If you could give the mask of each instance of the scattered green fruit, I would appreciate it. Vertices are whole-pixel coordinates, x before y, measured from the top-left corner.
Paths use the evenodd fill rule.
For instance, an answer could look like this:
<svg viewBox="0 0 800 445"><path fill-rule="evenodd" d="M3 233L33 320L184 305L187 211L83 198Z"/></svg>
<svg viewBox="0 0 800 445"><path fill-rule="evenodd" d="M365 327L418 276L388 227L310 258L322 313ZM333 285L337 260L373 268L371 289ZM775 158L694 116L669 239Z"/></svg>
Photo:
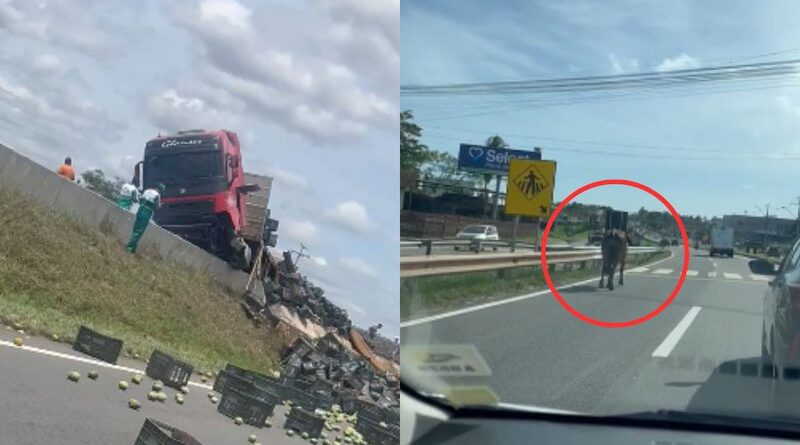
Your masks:
<svg viewBox="0 0 800 445"><path fill-rule="evenodd" d="M23 339L20 337L15 337L13 340L14 345L18 347L21 347L23 344Z"/></svg>
<svg viewBox="0 0 800 445"><path fill-rule="evenodd" d="M158 392L163 390L163 384L162 382L157 380L153 383L152 390Z"/></svg>
<svg viewBox="0 0 800 445"><path fill-rule="evenodd" d="M201 380L202 383L206 383L207 382L207 378L204 376L202 376L200 380Z"/></svg>
<svg viewBox="0 0 800 445"><path fill-rule="evenodd" d="M310 441L311 444L316 445L318 443L318 439L314 438L311 438Z"/></svg>
<svg viewBox="0 0 800 445"><path fill-rule="evenodd" d="M52 340L57 342L60 341L60 337L56 334L52 334L51 339L52 337Z"/></svg>
<svg viewBox="0 0 800 445"><path fill-rule="evenodd" d="M216 404L218 402L218 398L216 396L212 396L210 400L212 404Z"/></svg>
<svg viewBox="0 0 800 445"><path fill-rule="evenodd" d="M94 371L90 371L87 376L91 379L96 381L99 376L99 374L98 372L93 370Z"/></svg>
<svg viewBox="0 0 800 445"><path fill-rule="evenodd" d="M183 405L185 400L184 401L184 397L180 394L176 394L175 396L175 400L177 404Z"/></svg>
<svg viewBox="0 0 800 445"><path fill-rule="evenodd" d="M150 391L148 394L148 400L153 401L155 401L158 397L156 392L154 391Z"/></svg>
<svg viewBox="0 0 800 445"><path fill-rule="evenodd" d="M290 437L294 436L294 434L295 434L293 430L290 429L286 431L286 435Z"/></svg>
<svg viewBox="0 0 800 445"><path fill-rule="evenodd" d="M248 441L251 443L255 444L257 440L257 436L253 434L252 434L248 437Z"/></svg>
<svg viewBox="0 0 800 445"><path fill-rule="evenodd" d="M264 425L268 428L272 427L272 425L271 421L267 419L267 421L266 419Z"/></svg>
<svg viewBox="0 0 800 445"><path fill-rule="evenodd" d="M78 372L74 371L73 371L68 374L68 379L74 382L78 382L79 378L80 380L80 375Z"/></svg>
<svg viewBox="0 0 800 445"><path fill-rule="evenodd" d="M140 359L140 354L138 352L134 352L133 357L136 359Z"/></svg>
<svg viewBox="0 0 800 445"><path fill-rule="evenodd" d="M237 417L234 419L234 423L237 425L242 425L243 423L243 419L241 417Z"/></svg>
<svg viewBox="0 0 800 445"><path fill-rule="evenodd" d="M215 396L215 393L213 392L209 392L208 395L209 398L211 398Z"/></svg>
<svg viewBox="0 0 800 445"><path fill-rule="evenodd" d="M129 385L127 381L123 380L118 383L118 388L123 391L128 389Z"/></svg>
<svg viewBox="0 0 800 445"><path fill-rule="evenodd" d="M132 383L139 385L142 382L143 378L141 375L134 375L131 379Z"/></svg>
<svg viewBox="0 0 800 445"><path fill-rule="evenodd" d="M303 432L301 435L301 436L303 439L307 439L309 438L309 434L307 432Z"/></svg>
<svg viewBox="0 0 800 445"><path fill-rule="evenodd" d="M132 409L137 410L139 409L141 405L140 404L137 400L133 399L129 399L128 406Z"/></svg>
<svg viewBox="0 0 800 445"><path fill-rule="evenodd" d="M166 401L167 397L167 395L166 394L162 392L159 392L155 395L157 396L157 400L162 402Z"/></svg>
<svg viewBox="0 0 800 445"><path fill-rule="evenodd" d="M188 394L189 390L188 386L185 385L181 387L180 390L183 394Z"/></svg>

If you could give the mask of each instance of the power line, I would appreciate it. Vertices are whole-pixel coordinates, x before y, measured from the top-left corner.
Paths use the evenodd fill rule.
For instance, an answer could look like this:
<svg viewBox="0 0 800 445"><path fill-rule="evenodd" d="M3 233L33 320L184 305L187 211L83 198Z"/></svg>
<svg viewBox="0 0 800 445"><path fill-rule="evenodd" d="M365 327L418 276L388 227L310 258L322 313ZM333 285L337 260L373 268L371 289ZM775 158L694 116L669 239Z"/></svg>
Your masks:
<svg viewBox="0 0 800 445"><path fill-rule="evenodd" d="M798 73L800 59L789 60L678 70L662 72L651 72L605 76L594 76L559 78L533 80L427 85L411 85L401 86L401 96L453 96L517 94L525 93L532 94L578 92L640 88L657 88L668 86L693 85L712 82L733 82L750 79L781 77Z"/></svg>

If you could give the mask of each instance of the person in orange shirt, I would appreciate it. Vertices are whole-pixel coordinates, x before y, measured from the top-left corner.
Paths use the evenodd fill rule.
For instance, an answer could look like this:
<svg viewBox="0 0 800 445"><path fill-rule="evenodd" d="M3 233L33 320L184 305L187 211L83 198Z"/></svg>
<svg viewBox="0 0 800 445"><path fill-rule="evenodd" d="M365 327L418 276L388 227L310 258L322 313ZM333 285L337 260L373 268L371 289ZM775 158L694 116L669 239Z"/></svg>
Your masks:
<svg viewBox="0 0 800 445"><path fill-rule="evenodd" d="M76 180L75 179L75 174L74 169L72 166L72 162L70 157L67 157L62 165L58 166L57 173L60 175L72 181Z"/></svg>

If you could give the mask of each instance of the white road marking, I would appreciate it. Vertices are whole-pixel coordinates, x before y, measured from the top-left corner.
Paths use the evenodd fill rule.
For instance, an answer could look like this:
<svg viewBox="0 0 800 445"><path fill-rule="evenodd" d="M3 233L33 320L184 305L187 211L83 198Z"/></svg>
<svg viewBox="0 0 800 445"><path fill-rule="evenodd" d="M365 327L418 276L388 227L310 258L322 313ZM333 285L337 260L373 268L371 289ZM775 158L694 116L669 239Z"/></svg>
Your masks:
<svg viewBox="0 0 800 445"><path fill-rule="evenodd" d="M750 276L752 280L757 281L762 281L766 282L771 280L770 276L765 275L751 274Z"/></svg>
<svg viewBox="0 0 800 445"><path fill-rule="evenodd" d="M672 269L657 269L652 272L654 274L668 274L672 272Z"/></svg>
<svg viewBox="0 0 800 445"><path fill-rule="evenodd" d="M687 270L687 276L697 276L699 272L696 270Z"/></svg>
<svg viewBox="0 0 800 445"><path fill-rule="evenodd" d="M709 278L716 278L717 276L717 272L715 271L711 271L713 272L709 272L708 275Z"/></svg>
<svg viewBox="0 0 800 445"><path fill-rule="evenodd" d="M656 357L663 358L668 357L671 352L688 329L691 324L702 308L698 306L693 306L671 332L667 336L652 354L652 357Z"/></svg>
<svg viewBox="0 0 800 445"><path fill-rule="evenodd" d="M533 293L488 303L478 305L430 316L399 323L400 327L404 328L435 321L484 309L536 297L550 293L549 289L545 289ZM589 283L596 282L596 277L578 282L565 285L556 289L564 289ZM673 258L674 254L670 251L670 256L642 266L648 268Z"/></svg>
<svg viewBox="0 0 800 445"><path fill-rule="evenodd" d="M136 369L108 363L96 360L49 350L25 345L19 347L8 341L0 340L0 346L5 346L14 349L18 349L64 359L91 364L97 366L138 374L144 374L143 370ZM206 389L212 389L212 386L189 381L188 385L199 387Z"/></svg>
<svg viewBox="0 0 800 445"><path fill-rule="evenodd" d="M638 267L627 271L629 272L638 273L645 272L649 270L647 267Z"/></svg>
<svg viewBox="0 0 800 445"><path fill-rule="evenodd" d="M737 273L733 273L723 272L723 276L728 279L740 279L744 278L739 274Z"/></svg>
<svg viewBox="0 0 800 445"><path fill-rule="evenodd" d="M714 268L717 268L718 266L718 264L714 261L712 261L712 264Z"/></svg>

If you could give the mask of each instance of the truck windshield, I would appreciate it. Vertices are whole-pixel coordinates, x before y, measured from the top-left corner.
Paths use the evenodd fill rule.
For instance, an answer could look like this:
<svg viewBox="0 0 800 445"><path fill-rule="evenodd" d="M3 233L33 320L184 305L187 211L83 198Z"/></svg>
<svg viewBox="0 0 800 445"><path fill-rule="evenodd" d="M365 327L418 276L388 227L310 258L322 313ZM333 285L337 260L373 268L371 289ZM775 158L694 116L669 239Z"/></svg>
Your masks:
<svg viewBox="0 0 800 445"><path fill-rule="evenodd" d="M150 187L159 182L167 184L182 183L189 183L197 179L211 179L221 177L223 173L221 155L219 152L198 152L148 156L145 162L144 169L145 187Z"/></svg>

